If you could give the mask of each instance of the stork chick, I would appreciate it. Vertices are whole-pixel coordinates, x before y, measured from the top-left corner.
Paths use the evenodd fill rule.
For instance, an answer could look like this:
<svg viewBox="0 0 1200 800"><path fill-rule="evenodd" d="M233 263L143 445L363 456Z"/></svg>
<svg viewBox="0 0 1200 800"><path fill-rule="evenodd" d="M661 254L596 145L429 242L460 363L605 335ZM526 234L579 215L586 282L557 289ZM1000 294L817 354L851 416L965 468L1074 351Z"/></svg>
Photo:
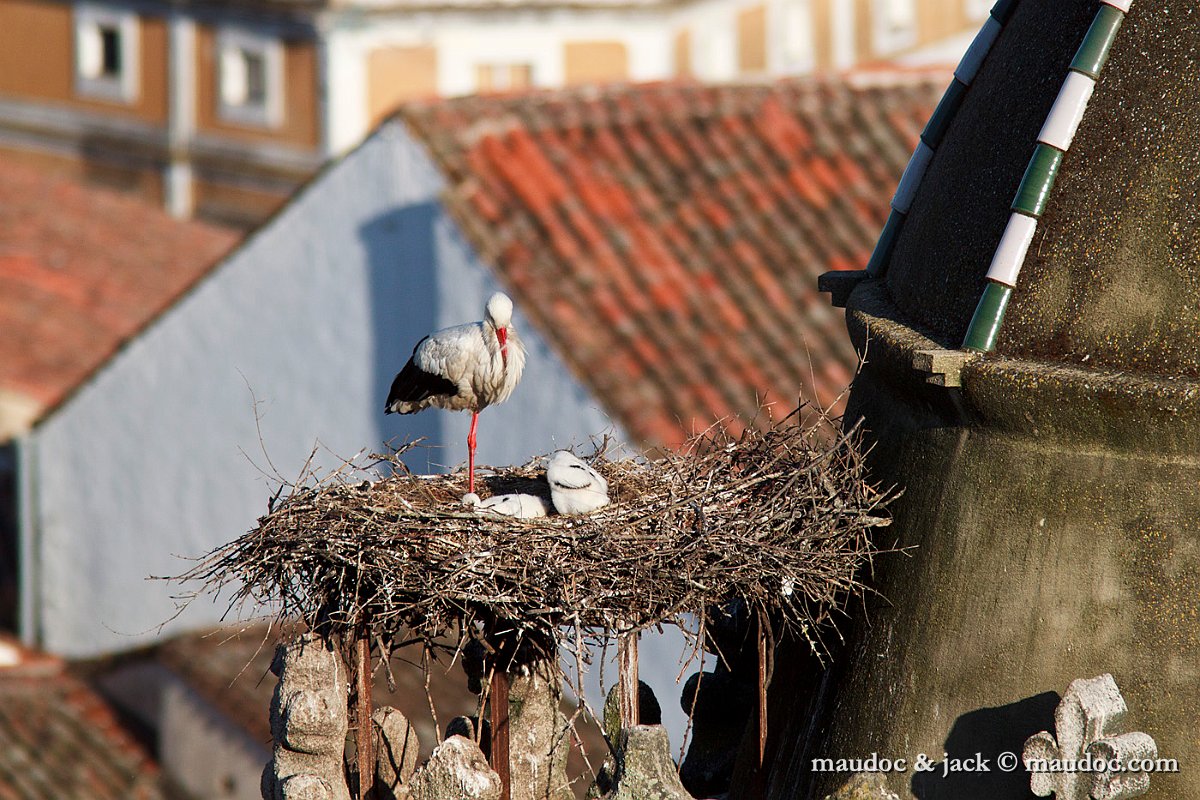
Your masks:
<svg viewBox="0 0 1200 800"><path fill-rule="evenodd" d="M558 450L548 460L546 477L550 486L552 503L558 513L566 515L579 515L593 512L609 503L607 481L594 469L566 450Z"/></svg>
<svg viewBox="0 0 1200 800"><path fill-rule="evenodd" d="M472 507L475 512L482 514L489 513L521 519L532 519L547 516L547 507L545 501L540 497L530 494L514 493L494 496L482 501L477 495L470 493L463 497L464 504Z"/></svg>

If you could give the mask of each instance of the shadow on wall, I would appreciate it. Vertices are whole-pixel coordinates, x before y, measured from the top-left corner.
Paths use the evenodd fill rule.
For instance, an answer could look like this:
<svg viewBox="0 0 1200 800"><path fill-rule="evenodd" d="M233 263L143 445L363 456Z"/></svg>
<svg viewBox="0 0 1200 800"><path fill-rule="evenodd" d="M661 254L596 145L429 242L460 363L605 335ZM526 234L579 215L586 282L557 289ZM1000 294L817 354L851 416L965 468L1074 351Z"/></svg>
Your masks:
<svg viewBox="0 0 1200 800"><path fill-rule="evenodd" d="M914 773L911 784L912 792L918 800L1037 800L1030 789L1029 776L1021 763L1013 772L1005 772L998 767L997 758L1003 753L1015 753L1019 760L1026 739L1039 731L1054 731L1054 712L1060 700L1058 693L1047 692L999 707L980 709L961 715L955 722L945 742L945 760L936 762L930 771ZM977 759L985 759L989 772L976 768Z"/></svg>
<svg viewBox="0 0 1200 800"><path fill-rule="evenodd" d="M383 407L393 379L407 361L418 341L438 326L438 274L434 224L440 209L436 202L426 202L395 208L370 220L360 227L359 234L366 253L373 342L371 404L367 413L378 420L382 440L398 445L405 441L425 437L431 446L438 444L442 427L435 413L408 415L384 415ZM411 470L422 473L432 472L455 455L439 449L419 448L404 460Z"/></svg>
<svg viewBox="0 0 1200 800"><path fill-rule="evenodd" d="M138 147L132 147L125 136L94 129L84 132L79 144L79 151L83 161L82 170L84 178L91 183L121 192L140 194L152 203L158 199L149 195L157 189L160 176L166 164L166 151L143 143Z"/></svg>

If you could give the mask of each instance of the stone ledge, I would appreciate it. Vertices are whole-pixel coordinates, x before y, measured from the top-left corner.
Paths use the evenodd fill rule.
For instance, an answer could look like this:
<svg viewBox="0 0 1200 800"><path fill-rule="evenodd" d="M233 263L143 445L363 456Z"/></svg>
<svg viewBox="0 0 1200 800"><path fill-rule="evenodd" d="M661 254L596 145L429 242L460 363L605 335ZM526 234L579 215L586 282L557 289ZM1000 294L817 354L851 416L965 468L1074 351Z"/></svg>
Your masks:
<svg viewBox="0 0 1200 800"><path fill-rule="evenodd" d="M852 292L858 284L870 277L866 270L854 270L852 271L831 271L824 273L818 277L818 292L831 294L831 304L838 308L845 308Z"/></svg>
<svg viewBox="0 0 1200 800"><path fill-rule="evenodd" d="M959 372L962 405L958 422L1077 448L1093 447L1194 461L1200 458L1200 381L1172 376L1158 377L1056 363L1022 360L992 355L965 360ZM865 355L866 369L881 372L911 395L921 395L923 404L939 403L929 378L916 363L949 368L950 356L918 355L952 350L953 346L901 321L882 281L866 280L855 286L847 305L847 327L857 350Z"/></svg>

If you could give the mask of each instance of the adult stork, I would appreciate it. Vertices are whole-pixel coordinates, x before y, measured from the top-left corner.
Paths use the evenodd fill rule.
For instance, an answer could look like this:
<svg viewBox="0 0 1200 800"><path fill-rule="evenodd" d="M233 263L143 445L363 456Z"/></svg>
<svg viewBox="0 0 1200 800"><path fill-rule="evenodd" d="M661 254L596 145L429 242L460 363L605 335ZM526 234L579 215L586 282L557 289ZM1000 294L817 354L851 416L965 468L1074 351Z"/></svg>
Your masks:
<svg viewBox="0 0 1200 800"><path fill-rule="evenodd" d="M487 406L503 402L511 395L521 376L525 362L525 349L512 325L513 302L506 294L497 292L487 301L484 320L450 327L427 335L417 343L409 360L393 381L385 406L385 413L411 414L432 407L450 410L470 410L472 414L468 443L469 467L469 492L474 492L474 466L478 414Z"/></svg>

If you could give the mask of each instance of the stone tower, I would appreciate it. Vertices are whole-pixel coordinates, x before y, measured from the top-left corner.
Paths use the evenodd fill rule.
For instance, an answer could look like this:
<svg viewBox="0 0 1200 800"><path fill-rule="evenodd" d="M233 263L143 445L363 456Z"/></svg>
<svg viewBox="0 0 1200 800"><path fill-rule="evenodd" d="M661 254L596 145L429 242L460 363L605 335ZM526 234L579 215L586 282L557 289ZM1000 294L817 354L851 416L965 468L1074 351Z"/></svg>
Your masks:
<svg viewBox="0 0 1200 800"><path fill-rule="evenodd" d="M940 765L933 773L898 772L882 779L893 793L922 800L1014 800L1032 797L1025 771L942 775L941 759L1020 750L1026 736L1052 728L1055 703L1073 680L1112 673L1130 707L1129 724L1155 737L1161 756L1179 759L1180 773L1154 775L1147 798L1200 799L1200 468L1200 11L1193 0L1110 0L1015 0L993 9L993 44L940 112L918 186L909 185L868 272L827 280L867 363L852 390L848 417L868 429L876 480L905 489L881 543L912 549L878 559L871 581L879 593L860 609L832 669L775 678L770 798L819 797L849 776L812 773L812 757L929 756ZM1068 82L1090 98L1071 138L1047 122Z"/></svg>

